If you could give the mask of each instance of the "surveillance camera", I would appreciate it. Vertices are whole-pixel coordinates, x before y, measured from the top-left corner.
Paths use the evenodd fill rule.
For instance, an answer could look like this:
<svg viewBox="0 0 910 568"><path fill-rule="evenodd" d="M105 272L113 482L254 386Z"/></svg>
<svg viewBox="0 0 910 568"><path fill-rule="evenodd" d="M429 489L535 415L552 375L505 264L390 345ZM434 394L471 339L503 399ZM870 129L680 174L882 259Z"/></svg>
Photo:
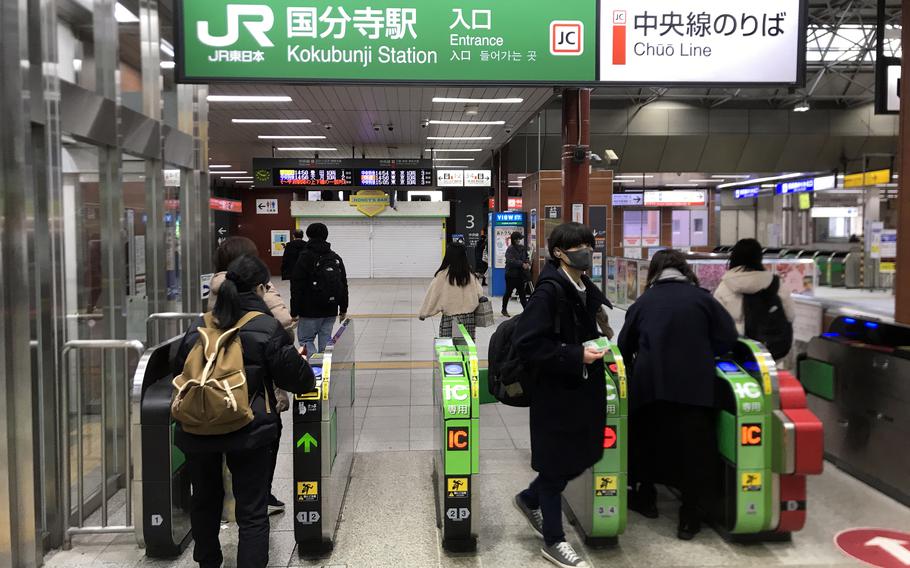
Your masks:
<svg viewBox="0 0 910 568"><path fill-rule="evenodd" d="M373 130L376 132L378 132L380 131L382 127L378 124L374 124L373 126Z"/></svg>
<svg viewBox="0 0 910 568"><path fill-rule="evenodd" d="M513 129L509 126L508 125L505 129L505 131L507 134L511 134Z"/></svg>
<svg viewBox="0 0 910 568"><path fill-rule="evenodd" d="M323 124L323 126L325 130L332 130L333 128L333 124L329 122Z"/></svg>
<svg viewBox="0 0 910 568"><path fill-rule="evenodd" d="M599 155L595 153L591 153L590 156L591 161L597 163L601 162L604 160Z"/></svg>
<svg viewBox="0 0 910 568"><path fill-rule="evenodd" d="M390 123L387 126L389 132L393 132L394 130L394 125Z"/></svg>
<svg viewBox="0 0 910 568"><path fill-rule="evenodd" d="M426 119L421 122L421 126L422 128L426 128L430 125L430 121L427 119Z"/></svg>

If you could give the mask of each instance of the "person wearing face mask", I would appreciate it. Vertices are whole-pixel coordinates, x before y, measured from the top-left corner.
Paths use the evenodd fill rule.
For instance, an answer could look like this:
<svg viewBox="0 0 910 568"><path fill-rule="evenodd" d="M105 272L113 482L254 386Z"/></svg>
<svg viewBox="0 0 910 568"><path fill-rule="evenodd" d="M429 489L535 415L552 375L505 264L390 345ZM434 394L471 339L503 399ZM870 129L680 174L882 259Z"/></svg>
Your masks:
<svg viewBox="0 0 910 568"><path fill-rule="evenodd" d="M551 260L543 267L535 290L528 302L514 336L515 347L526 368L539 368L538 381L531 392L530 421L532 468L539 474L528 488L515 496L514 503L536 534L544 539L541 555L558 566L576 568L589 566L566 541L562 523L561 494L569 482L601 459L603 451L603 430L606 418L606 399L603 358L604 352L583 345L586 341L613 334L606 322L605 308L612 307L601 291L584 273L591 270L595 241L592 229L579 223L566 223L554 229L548 241Z"/></svg>
<svg viewBox="0 0 910 568"><path fill-rule="evenodd" d="M530 264L527 247L522 245L523 235L516 231L511 234L510 245L505 252L505 273L506 289L503 296L502 315L509 318L508 305L511 298L513 291L517 291L523 309L527 304L527 295L525 286L530 268Z"/></svg>
<svg viewBox="0 0 910 568"><path fill-rule="evenodd" d="M315 378L311 368L295 347L291 338L272 315L265 301L270 278L269 269L256 256L244 255L229 264L213 310L208 315L214 325L225 331L236 326L250 312L259 314L240 327L237 333L242 345L244 370L253 420L245 426L227 434L203 435L186 432L178 421L174 436L175 444L185 453L192 490L190 518L195 545L194 560L202 567L220 567L224 561L219 539L224 491L222 480L222 463L225 459L232 476L239 537L236 565L251 568L265 567L268 562L269 536L268 504L272 471L272 450L280 431L280 419L276 407L275 387L300 394L314 390ZM199 328L206 327L206 318L200 318L191 324L180 344L172 364L174 377L182 373L187 359L200 338Z"/></svg>

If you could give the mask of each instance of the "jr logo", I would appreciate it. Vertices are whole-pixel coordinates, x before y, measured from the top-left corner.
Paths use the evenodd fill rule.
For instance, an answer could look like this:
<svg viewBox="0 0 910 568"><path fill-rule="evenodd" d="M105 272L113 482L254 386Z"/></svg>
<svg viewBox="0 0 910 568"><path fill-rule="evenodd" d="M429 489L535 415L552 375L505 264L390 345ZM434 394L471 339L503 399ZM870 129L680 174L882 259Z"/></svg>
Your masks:
<svg viewBox="0 0 910 568"><path fill-rule="evenodd" d="M240 38L240 25L241 21L249 32L261 47L273 47L274 45L266 34L274 25L274 14L269 6L233 4L228 4L227 9L227 32L221 36L213 36L210 32L210 26L208 21L197 22L197 34L199 39L203 44L213 47L227 47L236 43Z"/></svg>

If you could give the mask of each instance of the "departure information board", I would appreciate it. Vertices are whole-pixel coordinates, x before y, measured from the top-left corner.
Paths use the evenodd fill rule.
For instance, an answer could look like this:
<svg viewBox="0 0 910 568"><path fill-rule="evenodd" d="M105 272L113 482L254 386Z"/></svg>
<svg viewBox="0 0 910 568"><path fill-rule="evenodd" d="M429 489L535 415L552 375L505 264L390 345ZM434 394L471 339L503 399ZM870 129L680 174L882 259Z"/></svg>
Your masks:
<svg viewBox="0 0 910 568"><path fill-rule="evenodd" d="M273 170L274 181L276 186L321 186L344 187L429 187L434 185L433 170L420 168L398 169L328 169L318 168L296 169L282 169Z"/></svg>
<svg viewBox="0 0 910 568"><path fill-rule="evenodd" d="M364 169L359 171L359 186L371 187L375 186L382 187L392 186L409 187L424 187L433 186L433 171L430 169L405 169L399 170L377 169Z"/></svg>
<svg viewBox="0 0 910 568"><path fill-rule="evenodd" d="M275 179L276 185L283 186L349 186L353 185L354 174L353 170L345 169L280 169L275 171Z"/></svg>

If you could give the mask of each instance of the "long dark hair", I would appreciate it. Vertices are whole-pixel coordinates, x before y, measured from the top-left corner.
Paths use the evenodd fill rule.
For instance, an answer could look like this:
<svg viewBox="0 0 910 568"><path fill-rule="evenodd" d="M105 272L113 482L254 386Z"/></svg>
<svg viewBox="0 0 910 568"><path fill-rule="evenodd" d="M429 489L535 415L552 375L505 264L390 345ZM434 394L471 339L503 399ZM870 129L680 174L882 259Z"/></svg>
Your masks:
<svg viewBox="0 0 910 568"><path fill-rule="evenodd" d="M456 285L460 287L465 287L470 283L471 275L471 269L468 260L465 245L458 243L452 243L447 248L444 258L440 267L436 273L437 275L444 270L448 269L448 280L451 285Z"/></svg>
<svg viewBox="0 0 910 568"><path fill-rule="evenodd" d="M731 251L729 262L729 268L732 269L740 267L746 271L764 271L763 260L763 249L761 244L755 239L748 238L738 241Z"/></svg>
<svg viewBox="0 0 910 568"><path fill-rule="evenodd" d="M270 274L269 270L262 260L255 256L243 255L229 264L225 280L219 289L215 305L212 311L215 319L221 329L228 329L234 326L245 313L241 305L241 295L253 292L260 285L266 285L270 280Z"/></svg>
<svg viewBox="0 0 910 568"><path fill-rule="evenodd" d="M647 278L647 287L651 288L657 281L665 269L676 269L693 284L697 286L699 281L683 253L674 249L665 249L654 254L649 267Z"/></svg>
<svg viewBox="0 0 910 568"><path fill-rule="evenodd" d="M244 255L258 256L258 251L254 242L249 238L238 236L227 237L219 246L214 255L215 272L223 272L228 270L228 266L235 260Z"/></svg>

